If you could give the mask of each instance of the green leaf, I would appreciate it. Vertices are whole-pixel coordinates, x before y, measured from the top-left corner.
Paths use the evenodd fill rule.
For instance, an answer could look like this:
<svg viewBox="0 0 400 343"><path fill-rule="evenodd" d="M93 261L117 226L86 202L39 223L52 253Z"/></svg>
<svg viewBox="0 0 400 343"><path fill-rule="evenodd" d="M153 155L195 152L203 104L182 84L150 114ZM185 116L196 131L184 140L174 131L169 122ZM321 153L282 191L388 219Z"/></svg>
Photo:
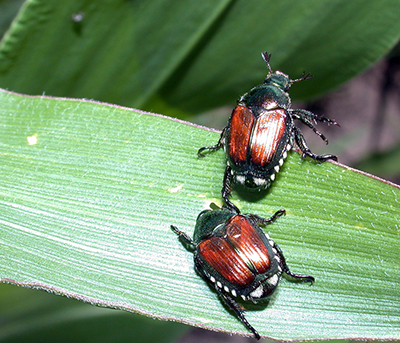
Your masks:
<svg viewBox="0 0 400 343"><path fill-rule="evenodd" d="M8 28L22 4L25 0L4 0L0 1L0 36L3 36L4 33Z"/></svg>
<svg viewBox="0 0 400 343"><path fill-rule="evenodd" d="M266 50L272 54L272 68L281 70L295 78L305 70L315 74L315 79L304 83L301 87L293 86L292 98L310 98L334 88L364 70L390 50L400 39L400 22L397 15L400 5L396 0L362 2L342 0L332 2L328 0L276 1L219 0L166 2L162 0L145 1L67 0L62 1L28 0L0 44L0 87L28 94L89 98L156 111L167 114L184 116L186 112L197 113L216 107L234 103L238 96L263 80L266 74L266 67L259 54Z"/></svg>
<svg viewBox="0 0 400 343"><path fill-rule="evenodd" d="M193 270L193 255L184 249L170 228L172 223L191 235L198 214L212 202L221 203L220 192L225 162L222 150L198 160L196 152L199 147L216 143L220 134L187 123L126 108L88 101L24 96L3 91L0 95L0 166L1 170L0 199L0 277L2 281L51 291L91 303L130 311L165 320L173 320L210 329L249 334L238 320L224 308L217 296ZM399 216L400 191L398 187L334 163L315 163L292 152L268 194L233 194L233 201L246 213L254 213L266 217L284 206L288 214L265 228L282 249L293 272L308 273L317 278L313 286L282 280L278 291L269 303L246 312L247 319L262 335L279 339L371 338L376 339L400 338L400 243Z"/></svg>

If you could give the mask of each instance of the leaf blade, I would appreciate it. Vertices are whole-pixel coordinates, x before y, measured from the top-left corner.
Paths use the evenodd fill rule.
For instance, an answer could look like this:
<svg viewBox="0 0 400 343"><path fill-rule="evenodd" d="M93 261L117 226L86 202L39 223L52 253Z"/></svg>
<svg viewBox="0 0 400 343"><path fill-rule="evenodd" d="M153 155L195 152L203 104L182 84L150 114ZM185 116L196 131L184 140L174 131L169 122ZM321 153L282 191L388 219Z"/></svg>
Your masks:
<svg viewBox="0 0 400 343"><path fill-rule="evenodd" d="M239 321L224 309L217 297L193 270L192 255L183 248L169 227L172 223L191 235L197 214L212 202L220 203L220 190L224 166L223 152L216 152L201 160L196 157L198 147L217 141L219 134L186 123L125 108L87 101L24 96L2 91L0 95L2 135L1 139L0 230L1 280L47 289L92 303L110 306L162 319L175 320L202 327L248 334ZM247 317L262 335L283 339L362 338L399 338L399 283L400 277L398 227L400 192L398 188L332 163L317 164L291 153L272 187L264 197L234 192L233 201L246 213L254 213L267 217L279 208L286 207L287 215L265 229L281 247L293 272L307 272L317 278L314 285L295 284L283 279L276 295L266 307L245 312ZM29 145L28 137L36 137L36 144Z"/></svg>

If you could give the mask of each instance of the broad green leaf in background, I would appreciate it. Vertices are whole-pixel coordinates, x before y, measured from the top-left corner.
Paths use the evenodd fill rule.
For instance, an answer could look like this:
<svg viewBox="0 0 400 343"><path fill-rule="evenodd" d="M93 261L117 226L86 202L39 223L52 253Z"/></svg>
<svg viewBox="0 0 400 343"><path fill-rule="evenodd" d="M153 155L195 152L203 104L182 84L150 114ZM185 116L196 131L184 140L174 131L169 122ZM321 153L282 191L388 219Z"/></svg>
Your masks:
<svg viewBox="0 0 400 343"><path fill-rule="evenodd" d="M389 150L384 153L372 155L357 165L358 168L365 170L371 173L380 173L380 175L384 174L386 177L397 176L400 169L400 144L392 149Z"/></svg>
<svg viewBox="0 0 400 343"><path fill-rule="evenodd" d="M193 270L193 255L185 250L170 229L172 223L191 235L197 214L212 202L221 203L220 192L224 167L224 156L222 150L199 160L196 155L197 148L217 142L219 133L160 116L95 102L41 97L29 97L2 91L0 95L0 168L2 176L0 186L0 277L2 281L48 290L91 303L130 311L161 319L173 320L210 329L249 334L240 322L224 308L217 296ZM266 306L254 307L245 314L261 335L281 339L371 338L376 339L400 339L400 241L399 237L400 187L367 176L340 165L328 162L321 164L302 159L293 151L267 196L233 193L233 199L243 211L268 216L284 206L288 214L265 228L281 247L292 271L312 274L317 280L312 286L283 280L274 298Z"/></svg>
<svg viewBox="0 0 400 343"><path fill-rule="evenodd" d="M159 112L165 114L182 116L233 103L240 94L262 81L266 73L266 67L259 54L266 50L273 55L272 62L273 68L282 70L294 78L300 76L303 70L312 72L316 77L299 87L293 87L292 94L294 98L309 98L333 88L364 70L394 46L400 38L400 22L398 18L400 2L393 0L363 2L342 0L263 1L233 0L180 1L168 2L161 0L144 1L68 0L61 1L28 0L0 45L0 87L27 94L63 96L94 99Z"/></svg>
<svg viewBox="0 0 400 343"><path fill-rule="evenodd" d="M0 2L0 36L3 36L4 32L7 30L10 24L15 17L16 14L24 1L25 0L3 0L1 1Z"/></svg>
<svg viewBox="0 0 400 343"><path fill-rule="evenodd" d="M187 330L185 326L174 323L153 320L146 317L125 312L91 306L78 301L41 292L3 284L0 288L0 321L1 325L0 336L0 342L14 343L21 342L37 343L52 342L61 343L65 342L106 343L118 341L118 343L131 342L139 343L144 342L165 343L175 341L183 332Z"/></svg>

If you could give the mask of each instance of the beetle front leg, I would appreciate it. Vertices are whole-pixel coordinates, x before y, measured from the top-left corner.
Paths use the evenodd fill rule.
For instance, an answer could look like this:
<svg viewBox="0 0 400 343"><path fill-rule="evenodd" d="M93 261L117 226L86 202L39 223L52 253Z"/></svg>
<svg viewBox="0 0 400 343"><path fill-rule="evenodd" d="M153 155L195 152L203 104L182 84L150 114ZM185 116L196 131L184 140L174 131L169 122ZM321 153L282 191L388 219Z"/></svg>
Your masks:
<svg viewBox="0 0 400 343"><path fill-rule="evenodd" d="M301 132L297 127L293 127L293 131L296 143L302 152L302 156L303 158L307 156L308 156L317 161L325 161L331 159L337 161L337 157L335 155L329 154L321 155L317 155L311 152L307 145L304 137Z"/></svg>
<svg viewBox="0 0 400 343"><path fill-rule="evenodd" d="M279 217L285 214L286 213L285 209L281 209L276 212L269 218L263 218L257 215L252 214L246 215L249 217L257 224L260 225L267 225L274 221Z"/></svg>
<svg viewBox="0 0 400 343"><path fill-rule="evenodd" d="M260 339L260 336L256 329L251 325L250 324L244 316L244 311L242 307L231 297L225 293L221 291L216 287L216 289L226 305L231 309L245 326L253 333L255 338L258 340Z"/></svg>
<svg viewBox="0 0 400 343"><path fill-rule="evenodd" d="M222 197L226 205L226 207L232 210L238 214L240 214L240 210L229 200L230 194L231 196L232 180L233 176L231 167L228 164L225 171L223 183L223 187L221 191Z"/></svg>
<svg viewBox="0 0 400 343"><path fill-rule="evenodd" d="M218 150L224 145L225 136L227 128L228 127L225 127L222 132L219 139L218 143L216 145L212 146L203 147L198 150L198 156L201 157L205 157L205 156L202 152L206 150L209 150L210 152Z"/></svg>
<svg viewBox="0 0 400 343"><path fill-rule="evenodd" d="M333 125L340 126L335 120L332 120L324 116L321 116L317 115L310 111L302 109L293 109L295 110L291 110L291 112L296 118L302 120L299 118L306 118L315 122L319 121L321 122L325 122L329 125Z"/></svg>
<svg viewBox="0 0 400 343"><path fill-rule="evenodd" d="M195 250L196 247L194 242L187 234L180 230L175 226L171 225L171 229L174 233L178 235L179 238L191 251Z"/></svg>
<svg viewBox="0 0 400 343"><path fill-rule="evenodd" d="M326 144L328 144L328 140L327 139L321 132L316 129L310 119L302 116L299 116L292 112L294 118L301 121L304 124L313 130L314 133L318 135L321 139L325 141Z"/></svg>

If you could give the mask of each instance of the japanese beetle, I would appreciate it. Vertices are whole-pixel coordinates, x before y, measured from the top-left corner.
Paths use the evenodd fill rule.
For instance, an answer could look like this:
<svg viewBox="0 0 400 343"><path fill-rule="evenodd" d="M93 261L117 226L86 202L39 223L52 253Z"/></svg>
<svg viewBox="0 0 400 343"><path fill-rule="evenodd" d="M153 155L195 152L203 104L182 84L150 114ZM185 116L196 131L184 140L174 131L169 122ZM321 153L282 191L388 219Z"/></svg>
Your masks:
<svg viewBox="0 0 400 343"><path fill-rule="evenodd" d="M188 249L194 252L195 269L217 292L223 301L237 316L244 325L254 334L255 338L261 338L256 329L251 326L244 316L244 308L236 301L236 297L244 301L251 301L255 303L271 296L277 288L280 278L283 273L302 282L314 282L313 276L293 274L289 269L282 252L278 246L258 225L267 225L283 214L284 210L277 211L271 218L264 219L256 215L248 214L238 214L235 210L228 208L204 211L199 214L192 239L185 233L174 226L171 227Z"/></svg>
<svg viewBox="0 0 400 343"><path fill-rule="evenodd" d="M256 86L240 98L230 117L228 124L223 130L217 145L204 147L198 150L199 157L204 157L203 151L207 150L214 151L223 147L227 155L227 166L225 172L222 191L222 196L226 204L239 213L238 209L229 199L231 192L232 183L239 183L249 188L258 190L268 188L282 165L295 141L301 151L303 158L308 156L317 161L324 161L329 159L337 160L336 156L330 154L322 155L317 155L311 152L300 129L294 123L295 118L309 127L328 144L326 137L313 126L319 121L337 125L335 121L303 109L291 109L291 101L288 92L293 83L313 78L310 74L304 75L300 78L293 80L287 75L279 71L273 72L269 63L271 55L266 52L261 54L267 64L269 72L263 84Z"/></svg>

